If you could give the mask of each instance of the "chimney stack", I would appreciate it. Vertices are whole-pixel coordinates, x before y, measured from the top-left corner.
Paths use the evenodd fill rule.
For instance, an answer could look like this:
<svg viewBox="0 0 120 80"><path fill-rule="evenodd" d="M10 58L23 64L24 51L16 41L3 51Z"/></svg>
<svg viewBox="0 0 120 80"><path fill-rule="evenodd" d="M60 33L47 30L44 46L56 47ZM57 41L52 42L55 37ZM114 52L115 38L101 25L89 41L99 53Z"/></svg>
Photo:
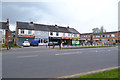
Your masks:
<svg viewBox="0 0 120 80"><path fill-rule="evenodd" d="M54 25L57 26L57 24Z"/></svg>
<svg viewBox="0 0 120 80"><path fill-rule="evenodd" d="M67 29L69 29L69 26L67 26Z"/></svg>
<svg viewBox="0 0 120 80"><path fill-rule="evenodd" d="M7 24L9 27L9 18L7 18Z"/></svg>
<svg viewBox="0 0 120 80"><path fill-rule="evenodd" d="M33 24L33 22L30 22L30 24Z"/></svg>

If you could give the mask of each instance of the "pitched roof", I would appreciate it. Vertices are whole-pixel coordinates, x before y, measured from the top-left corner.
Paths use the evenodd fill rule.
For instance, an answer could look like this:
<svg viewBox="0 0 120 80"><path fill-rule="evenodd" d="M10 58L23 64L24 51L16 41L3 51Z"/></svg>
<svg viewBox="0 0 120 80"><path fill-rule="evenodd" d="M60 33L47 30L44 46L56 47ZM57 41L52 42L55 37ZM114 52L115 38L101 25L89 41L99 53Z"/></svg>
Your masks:
<svg viewBox="0 0 120 80"><path fill-rule="evenodd" d="M0 22L0 29L4 29L9 30L9 25L7 25L7 22Z"/></svg>
<svg viewBox="0 0 120 80"><path fill-rule="evenodd" d="M77 30L73 28L69 28L69 31L76 34L80 34Z"/></svg>
<svg viewBox="0 0 120 80"><path fill-rule="evenodd" d="M80 35L87 35L92 34L96 35L105 34L111 34L109 33L113 34L119 32L120 32L120 31L111 31L113 32L109 32L97 33L83 33Z"/></svg>
<svg viewBox="0 0 120 80"><path fill-rule="evenodd" d="M67 29L67 27L63 27L59 26L51 25L37 24L32 24L25 22L17 22L17 25L18 29L22 29L35 30L46 31L55 32L59 32L72 33L80 33L73 28L70 28L70 30Z"/></svg>

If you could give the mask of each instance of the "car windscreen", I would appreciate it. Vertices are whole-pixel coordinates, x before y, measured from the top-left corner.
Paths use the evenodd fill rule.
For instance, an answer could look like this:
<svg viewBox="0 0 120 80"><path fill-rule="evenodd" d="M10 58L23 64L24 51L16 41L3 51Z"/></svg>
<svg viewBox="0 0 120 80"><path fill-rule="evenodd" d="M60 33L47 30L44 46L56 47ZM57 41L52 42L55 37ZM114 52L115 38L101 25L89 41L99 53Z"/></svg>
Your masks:
<svg viewBox="0 0 120 80"><path fill-rule="evenodd" d="M30 43L28 41L24 41L24 43Z"/></svg>

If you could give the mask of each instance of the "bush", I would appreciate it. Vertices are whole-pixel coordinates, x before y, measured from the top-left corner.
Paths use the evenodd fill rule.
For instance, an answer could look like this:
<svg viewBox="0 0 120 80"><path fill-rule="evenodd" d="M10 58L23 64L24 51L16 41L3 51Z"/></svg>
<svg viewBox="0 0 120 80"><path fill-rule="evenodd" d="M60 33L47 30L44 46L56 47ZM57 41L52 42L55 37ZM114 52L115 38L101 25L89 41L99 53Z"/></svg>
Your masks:
<svg viewBox="0 0 120 80"><path fill-rule="evenodd" d="M5 48L6 47L5 44L2 44L2 47Z"/></svg>

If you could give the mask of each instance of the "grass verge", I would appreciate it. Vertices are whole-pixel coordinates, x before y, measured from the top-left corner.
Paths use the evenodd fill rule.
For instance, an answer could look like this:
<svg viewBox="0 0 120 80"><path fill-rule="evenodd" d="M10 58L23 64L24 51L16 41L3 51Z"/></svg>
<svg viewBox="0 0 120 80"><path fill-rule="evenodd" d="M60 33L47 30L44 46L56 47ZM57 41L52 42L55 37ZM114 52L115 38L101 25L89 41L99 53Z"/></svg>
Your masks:
<svg viewBox="0 0 120 80"><path fill-rule="evenodd" d="M10 48L23 48L20 46L13 46Z"/></svg>
<svg viewBox="0 0 120 80"><path fill-rule="evenodd" d="M105 72L94 73L89 75L81 76L77 78L65 79L68 80L82 80L83 79L84 80L85 78L89 80L89 79L93 79L96 78L94 79L98 78L96 79L104 78L119 78L119 80L120 80L119 76L117 75L119 75L119 71L120 69L113 69L115 70L103 71Z"/></svg>
<svg viewBox="0 0 120 80"><path fill-rule="evenodd" d="M8 49L0 49L0 51L6 51Z"/></svg>

